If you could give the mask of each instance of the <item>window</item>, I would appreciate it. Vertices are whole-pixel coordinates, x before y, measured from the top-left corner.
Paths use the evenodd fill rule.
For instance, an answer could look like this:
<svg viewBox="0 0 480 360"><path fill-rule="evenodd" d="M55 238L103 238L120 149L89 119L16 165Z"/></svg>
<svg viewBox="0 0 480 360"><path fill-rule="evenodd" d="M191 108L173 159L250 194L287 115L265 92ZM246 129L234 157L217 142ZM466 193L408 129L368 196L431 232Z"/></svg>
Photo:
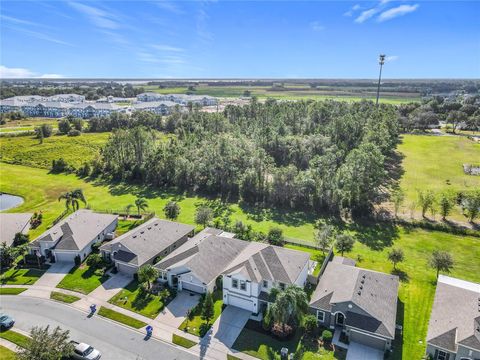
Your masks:
<svg viewBox="0 0 480 360"><path fill-rule="evenodd" d="M244 281L240 281L240 289L243 291L247 290L246 289L246 282Z"/></svg>
<svg viewBox="0 0 480 360"><path fill-rule="evenodd" d="M437 357L435 358L438 360L449 360L449 354L443 351L439 350L438 353Z"/></svg>
<svg viewBox="0 0 480 360"><path fill-rule="evenodd" d="M263 280L263 286L264 288L268 288L268 281L267 280Z"/></svg>
<svg viewBox="0 0 480 360"><path fill-rule="evenodd" d="M232 279L232 287L234 288L238 288L238 280L236 279Z"/></svg>
<svg viewBox="0 0 480 360"><path fill-rule="evenodd" d="M283 283L279 283L279 287L281 290L285 290L285 284Z"/></svg>
<svg viewBox="0 0 480 360"><path fill-rule="evenodd" d="M325 312L317 310L317 320L320 322L324 322L325 318Z"/></svg>

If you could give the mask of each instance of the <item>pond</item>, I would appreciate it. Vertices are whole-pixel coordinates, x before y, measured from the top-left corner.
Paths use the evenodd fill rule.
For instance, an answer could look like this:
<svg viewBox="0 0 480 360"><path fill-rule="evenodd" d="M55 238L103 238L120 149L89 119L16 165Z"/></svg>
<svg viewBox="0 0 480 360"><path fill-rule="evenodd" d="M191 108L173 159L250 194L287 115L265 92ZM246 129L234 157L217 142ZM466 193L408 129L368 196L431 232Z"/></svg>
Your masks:
<svg viewBox="0 0 480 360"><path fill-rule="evenodd" d="M24 202L23 198L18 196L8 194L0 193L0 211L6 210L9 209L16 207L20 205Z"/></svg>

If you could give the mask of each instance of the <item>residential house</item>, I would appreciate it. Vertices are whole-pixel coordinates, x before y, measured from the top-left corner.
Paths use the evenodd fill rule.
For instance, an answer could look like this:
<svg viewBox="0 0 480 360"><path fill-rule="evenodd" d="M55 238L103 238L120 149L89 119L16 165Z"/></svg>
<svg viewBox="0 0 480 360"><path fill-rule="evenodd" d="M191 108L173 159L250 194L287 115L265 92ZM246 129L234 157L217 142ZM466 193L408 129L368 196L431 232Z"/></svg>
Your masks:
<svg viewBox="0 0 480 360"><path fill-rule="evenodd" d="M193 235L194 226L163 220L156 218L152 218L143 224L111 241L104 244L99 248L103 256L113 261L119 272L130 275L135 274L142 265L151 264L156 260L157 261L166 256L186 242L189 236Z"/></svg>
<svg viewBox="0 0 480 360"><path fill-rule="evenodd" d="M137 95L137 101L142 102L147 102L170 101L179 104L183 105L187 105L189 102L194 104L198 104L202 106L207 106L216 105L219 101L214 97L206 95L199 95L177 94L161 94L152 92L148 92Z"/></svg>
<svg viewBox="0 0 480 360"><path fill-rule="evenodd" d="M217 229L207 228L155 265L161 272L160 280L168 282L170 286L175 287L180 291L185 290L201 293L215 290L217 279L223 278L223 300L224 304L236 306L250 311L256 315L268 303L268 292L274 287L283 289L289 285L294 284L301 287L305 286L308 274L313 272L315 264L311 261L308 253L257 242L250 242L232 238L230 234Z"/></svg>
<svg viewBox="0 0 480 360"><path fill-rule="evenodd" d="M480 360L480 284L466 281L442 275L440 275L438 279L435 296L430 318L427 336L427 354L435 360Z"/></svg>
<svg viewBox="0 0 480 360"><path fill-rule="evenodd" d="M170 114L175 107L179 105L178 104L174 102L166 100L162 101L152 101L139 103L135 103L133 106L133 110L149 111L155 113L155 114L164 115Z"/></svg>
<svg viewBox="0 0 480 360"><path fill-rule="evenodd" d="M0 244L5 242L10 247L13 243L14 238L17 233L27 234L30 228L30 220L33 214L29 213L0 213Z"/></svg>
<svg viewBox="0 0 480 360"><path fill-rule="evenodd" d="M332 261L328 263L311 298L310 305L311 312L316 315L319 325L333 329L339 333L343 332L350 342L355 342L385 351L390 349L395 336L397 304L399 277L355 267L353 261L340 257L334 257Z"/></svg>
<svg viewBox="0 0 480 360"><path fill-rule="evenodd" d="M102 214L93 212L93 211L82 209L75 212L46 231L35 240L29 244L32 253L45 256L47 258L54 259L58 262L74 262L75 257L78 255L82 261L91 253L93 244L102 242L107 235L115 231L118 221L118 215Z"/></svg>

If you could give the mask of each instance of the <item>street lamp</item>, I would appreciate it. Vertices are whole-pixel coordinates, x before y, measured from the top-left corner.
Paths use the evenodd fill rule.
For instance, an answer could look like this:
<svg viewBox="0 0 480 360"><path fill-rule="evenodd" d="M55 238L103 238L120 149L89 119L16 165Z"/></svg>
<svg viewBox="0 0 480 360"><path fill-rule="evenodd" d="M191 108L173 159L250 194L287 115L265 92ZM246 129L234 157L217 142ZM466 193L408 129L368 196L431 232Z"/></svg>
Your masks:
<svg viewBox="0 0 480 360"><path fill-rule="evenodd" d="M376 106L378 106L379 97L381 80L382 70L383 64L384 66L386 56L385 54L381 54L380 56L379 54L379 63L380 67L378 83L377 88Z"/></svg>

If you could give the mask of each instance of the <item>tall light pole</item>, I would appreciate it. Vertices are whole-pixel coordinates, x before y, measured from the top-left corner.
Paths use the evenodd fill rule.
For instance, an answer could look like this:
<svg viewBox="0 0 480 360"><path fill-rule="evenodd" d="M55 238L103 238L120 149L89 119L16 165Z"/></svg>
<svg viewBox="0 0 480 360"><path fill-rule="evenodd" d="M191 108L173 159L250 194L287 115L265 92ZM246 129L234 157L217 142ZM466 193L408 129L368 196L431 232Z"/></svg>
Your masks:
<svg viewBox="0 0 480 360"><path fill-rule="evenodd" d="M382 69L385 62L386 55L385 54L381 54L380 56L379 54L379 63L380 67L378 83L377 88L376 106L378 106L380 90L381 81Z"/></svg>

